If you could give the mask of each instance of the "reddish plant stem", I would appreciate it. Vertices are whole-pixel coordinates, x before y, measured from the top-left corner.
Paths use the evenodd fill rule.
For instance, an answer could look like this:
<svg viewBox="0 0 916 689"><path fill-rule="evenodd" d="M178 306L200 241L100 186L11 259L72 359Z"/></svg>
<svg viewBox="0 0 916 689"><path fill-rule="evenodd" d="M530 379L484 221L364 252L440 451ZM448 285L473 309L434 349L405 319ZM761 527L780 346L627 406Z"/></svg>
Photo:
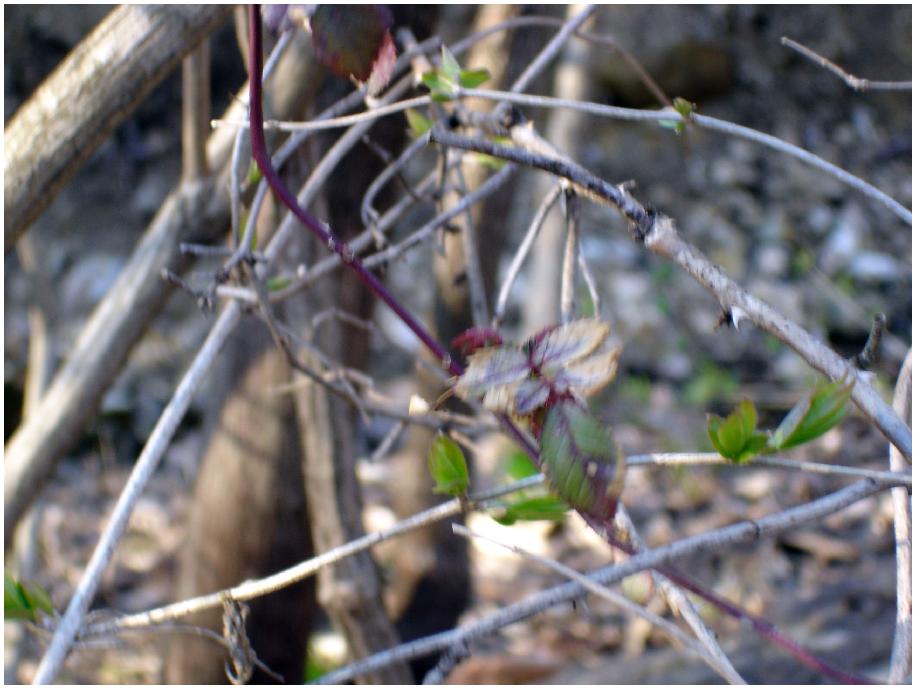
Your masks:
<svg viewBox="0 0 916 689"><path fill-rule="evenodd" d="M249 31L250 93L249 116L252 154L271 189L288 209L331 250L335 252L341 259L377 297L386 303L453 375L460 376L464 371L444 347L403 307L376 276L364 267L350 247L321 224L316 218L300 207L295 197L281 180L272 165L265 141L261 85L262 53L261 34L261 17L258 5L250 5L249 10Z"/></svg>
<svg viewBox="0 0 916 689"><path fill-rule="evenodd" d="M259 5L249 5L249 60L250 90L249 118L252 154L269 186L287 208L355 273L378 298L385 302L455 377L463 374L463 367L449 353L397 300L379 279L365 267L349 246L300 206L272 166L264 135L261 78L262 61L261 18ZM655 570L699 596L730 616L750 623L755 631L788 651L801 662L830 677L846 683L869 683L869 680L837 669L815 657L795 642L781 634L773 624L720 597L671 568L659 567ZM498 416L504 428L522 447L538 467L542 465L538 449L507 415L503 414ZM580 512L588 524L598 533L604 533L609 544L632 555L635 551L612 535L614 531L612 523L602 524Z"/></svg>

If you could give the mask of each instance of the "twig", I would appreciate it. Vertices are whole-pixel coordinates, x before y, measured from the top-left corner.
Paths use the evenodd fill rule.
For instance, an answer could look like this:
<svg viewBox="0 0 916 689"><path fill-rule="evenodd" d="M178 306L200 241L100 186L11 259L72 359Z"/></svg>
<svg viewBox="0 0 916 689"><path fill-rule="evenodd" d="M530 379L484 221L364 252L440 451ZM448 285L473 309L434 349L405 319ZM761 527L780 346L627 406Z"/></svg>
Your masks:
<svg viewBox="0 0 916 689"><path fill-rule="evenodd" d="M199 46L182 61L182 181L187 182L196 182L208 176L208 163L206 154L207 122L210 116L210 55L208 39L204 39Z"/></svg>
<svg viewBox="0 0 916 689"><path fill-rule="evenodd" d="M893 485L912 486L912 478L908 473L901 471L879 471L833 464L800 461L764 456L757 457L743 464L737 465L716 453L658 453L627 456L627 467L652 466L693 466L710 465L740 467L762 466L794 470L827 475L846 476L859 479L869 478L885 485Z"/></svg>
<svg viewBox="0 0 916 689"><path fill-rule="evenodd" d="M781 43L791 48L815 63L833 73L845 82L848 86L857 91L876 90L912 90L912 81L873 81L853 76L825 57L787 37L781 37Z"/></svg>
<svg viewBox="0 0 916 689"><path fill-rule="evenodd" d="M589 293L589 297L592 303L592 311L595 318L600 318L601 306L601 298L595 278L586 259L582 242L579 242L578 261L579 268Z"/></svg>
<svg viewBox="0 0 916 689"><path fill-rule="evenodd" d="M272 130L290 132L310 132L347 127L357 124L376 120L382 117L404 111L408 109L430 105L432 101L430 96L420 96L371 109L360 113L321 120L315 120L302 122L269 120L265 120L264 129L268 131ZM245 121L214 119L209 122L214 127L237 127L241 129L248 129L249 123Z"/></svg>
<svg viewBox="0 0 916 689"><path fill-rule="evenodd" d="M715 661L713 668L727 681L732 684L746 684L746 682L733 666L718 642L715 634L706 624L692 601L688 598L683 590L679 588L659 571L654 569L650 572L652 580L673 612L681 616L695 634L697 641ZM636 553L645 551L647 547L629 516L624 506L620 504L614 520L615 525L622 529L628 541Z"/></svg>
<svg viewBox="0 0 916 689"><path fill-rule="evenodd" d="M585 590L622 608L631 614L637 616L662 629L668 636L705 662L717 672L722 674L718 660L676 625L645 608L638 605L625 596L603 585L599 584L576 570L566 566L555 560L535 554L519 546L474 531L454 522L452 526L453 532L465 538L483 540L493 543L525 558L533 561L581 585Z"/></svg>
<svg viewBox="0 0 916 689"><path fill-rule="evenodd" d="M908 224L912 226L912 212L888 195L863 180L807 151L771 135L746 127L696 113L691 113L689 121L701 127L752 141L793 157L834 177L883 205ZM675 111L666 109L655 111L639 110L578 101L572 101L542 96L519 94L481 89L469 89L459 88L457 97L474 97L545 108L569 108L595 115L630 121L685 122L684 118Z"/></svg>
<svg viewBox="0 0 916 689"><path fill-rule="evenodd" d="M670 218L647 210L626 191L595 176L577 164L542 156L519 148L496 144L486 140L459 136L433 128L431 138L456 147L474 150L541 169L570 180L581 194L621 211L631 223L634 237L652 251L666 257L679 266L710 291L735 320L747 318L795 350L806 362L833 380L838 380L850 375L850 364L797 325L768 305L748 293L705 257L697 248L682 239ZM851 396L867 418L907 457L912 457L912 438L908 428L861 375L857 375Z"/></svg>
<svg viewBox="0 0 916 689"><path fill-rule="evenodd" d="M570 190L566 193L564 206L566 218L566 241L562 263L560 317L561 323L568 323L575 317L576 309L576 270L580 251L578 231L578 214L576 206L577 200L575 193Z"/></svg>
<svg viewBox="0 0 916 689"><path fill-rule="evenodd" d="M910 511L911 496L907 490L893 489L891 493L894 517L894 528L896 564L897 611L888 680L890 684L905 683L907 677L912 671L912 544L911 527L912 519ZM910 418L912 411L912 349L905 358L895 387L893 405L896 411L904 418ZM889 464L892 472L911 471L911 467L905 463L905 458L892 445L889 450Z"/></svg>
<svg viewBox="0 0 916 689"><path fill-rule="evenodd" d="M273 592L307 578L322 568L351 555L368 549L382 542L461 513L463 509L473 506L484 507L490 501L502 496L535 486L542 481L542 477L536 476L512 484L476 493L465 500L455 498L403 520L389 528L369 534L262 579L247 581L235 587L161 607L142 613L129 615L88 625L82 630L82 638L113 633L133 628L143 628L180 618L204 610L221 606L223 596L228 595L239 601L250 600Z"/></svg>
<svg viewBox="0 0 916 689"><path fill-rule="evenodd" d="M126 525L135 503L158 463L191 401L196 389L219 352L222 344L239 319L240 309L236 303L230 303L222 313L156 424L140 455L116 504L111 516L62 618L51 642L36 671L34 684L46 684L53 680L60 668L88 609L104 570Z"/></svg>
<svg viewBox="0 0 916 689"><path fill-rule="evenodd" d="M521 244L515 254L500 289L494 314L493 326L497 329L504 319L506 306L512 286L541 228L546 217L562 190L562 184L556 184L542 202L535 214Z"/></svg>
<svg viewBox="0 0 916 689"><path fill-rule="evenodd" d="M792 508L758 520L750 520L684 539L669 545L639 553L622 564L605 567L589 574L588 578L598 583L608 585L645 569L660 566L688 555L717 551L738 544L751 542L773 536L807 522L821 519L880 491L881 487L869 480L865 480L798 507ZM387 664L424 656L460 643L489 634L555 605L581 596L585 589L576 582L570 582L541 592L475 622L456 629L422 638L358 661L321 677L318 682L322 684L336 684L345 682ZM861 678L817 664L817 669L843 681L853 681ZM804 662L817 661L808 655ZM770 632L776 631L770 624Z"/></svg>
<svg viewBox="0 0 916 689"><path fill-rule="evenodd" d="M871 329L866 343L861 352L853 360L856 366L861 369L866 370L872 366L879 360L880 354L880 347L882 339L886 326L886 317L883 313L879 313L874 317Z"/></svg>

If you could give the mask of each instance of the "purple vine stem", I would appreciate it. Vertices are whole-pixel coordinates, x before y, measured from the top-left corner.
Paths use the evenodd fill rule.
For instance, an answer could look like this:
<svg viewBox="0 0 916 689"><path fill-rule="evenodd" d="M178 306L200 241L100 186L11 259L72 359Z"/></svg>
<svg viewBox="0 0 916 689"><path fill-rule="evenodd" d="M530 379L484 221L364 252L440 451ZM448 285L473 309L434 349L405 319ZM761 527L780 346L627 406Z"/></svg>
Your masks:
<svg viewBox="0 0 916 689"><path fill-rule="evenodd" d="M461 376L464 368L404 307L375 275L366 268L348 245L299 205L293 193L286 187L273 167L267 149L264 131L261 76L262 64L262 25L259 5L249 5L249 63L250 85L249 121L252 155L270 188L290 211L331 250L337 254L345 265L355 272L359 279L401 319L452 375ZM781 634L773 624L708 590L670 567L659 567L655 570L704 599L728 615L751 624L755 631L786 650L801 662L829 677L848 684L872 683L868 679L835 668L811 654L795 642ZM499 415L502 425L538 466L542 464L538 449L506 415ZM614 528L611 522L602 524L580 511L588 524L599 533L603 533L609 544L631 555L635 554L633 548L613 537Z"/></svg>
<svg viewBox="0 0 916 689"><path fill-rule="evenodd" d="M263 125L261 71L262 67L261 18L258 5L251 5L249 9L250 81L249 117L252 155L270 187L288 209L331 250L335 252L340 258L378 298L386 303L453 375L460 376L464 369L454 360L446 349L404 308L375 275L364 267L350 247L299 205L297 200L284 184L273 167L267 150Z"/></svg>

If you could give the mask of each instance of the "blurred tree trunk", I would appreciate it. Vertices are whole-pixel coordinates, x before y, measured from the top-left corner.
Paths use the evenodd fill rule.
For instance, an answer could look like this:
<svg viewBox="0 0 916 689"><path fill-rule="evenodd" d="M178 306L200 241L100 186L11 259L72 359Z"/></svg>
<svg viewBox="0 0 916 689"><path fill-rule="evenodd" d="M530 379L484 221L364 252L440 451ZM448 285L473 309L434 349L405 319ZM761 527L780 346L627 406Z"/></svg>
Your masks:
<svg viewBox="0 0 916 689"><path fill-rule="evenodd" d="M188 543L181 556L177 595L179 599L223 589L285 568L312 555L302 482L299 434L291 398L278 394L271 388L289 381L289 367L283 354L273 345L263 325L248 315L223 355L217 380L224 381L225 404L210 439L197 482L189 519ZM253 601L247 625L250 640L260 659L291 683L301 682L310 623L314 613L314 586L309 580ZM179 684L225 683L226 650L209 639L179 634L172 640L166 681ZM221 610L205 611L185 621L222 633ZM262 683L273 681L258 669L251 682Z"/></svg>

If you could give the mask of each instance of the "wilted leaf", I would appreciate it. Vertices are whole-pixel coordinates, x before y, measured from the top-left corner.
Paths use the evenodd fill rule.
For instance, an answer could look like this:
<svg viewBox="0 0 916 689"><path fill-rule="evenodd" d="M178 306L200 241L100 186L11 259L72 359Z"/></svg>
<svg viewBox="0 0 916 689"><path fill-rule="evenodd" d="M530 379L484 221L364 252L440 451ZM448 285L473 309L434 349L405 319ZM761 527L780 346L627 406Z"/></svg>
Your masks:
<svg viewBox="0 0 916 689"><path fill-rule="evenodd" d="M494 516L495 520L501 524L508 526L513 524L517 521L541 521L545 520L556 521L562 520L570 508L566 502L553 496L542 496L538 497L526 498L502 505L503 512L498 516Z"/></svg>
<svg viewBox="0 0 916 689"><path fill-rule="evenodd" d="M584 358L574 362L557 372L553 379L555 388L559 391L573 391L583 396L587 396L600 389L613 379L616 374L617 366L621 351L620 346L616 343L608 341L597 351L593 352Z"/></svg>
<svg viewBox="0 0 916 689"><path fill-rule="evenodd" d="M42 588L34 584L20 582L4 571L4 612L6 619L21 619L33 621L38 620L38 612L54 615L54 608L49 596Z"/></svg>
<svg viewBox="0 0 916 689"><path fill-rule="evenodd" d="M547 403L552 392L557 398L570 396L582 398L601 388L614 377L620 352L619 344L608 339L609 326L595 319L583 319L567 324L545 329L528 340L520 347L510 344L486 347L477 351L469 357L466 371L456 382L454 390L462 398L482 399L484 406L492 411L513 413L523 416L530 415Z"/></svg>
<svg viewBox="0 0 916 689"><path fill-rule="evenodd" d="M458 445L444 434L439 433L434 440L428 455L428 468L436 484L433 492L455 496L465 493L469 484L467 465L463 453Z"/></svg>
<svg viewBox="0 0 916 689"><path fill-rule="evenodd" d="M566 365L587 355L596 349L607 337L609 333L608 325L596 319L581 319L559 326L546 329L529 340L527 346L531 348L532 354L531 358L538 367L555 371Z"/></svg>
<svg viewBox="0 0 916 689"><path fill-rule="evenodd" d="M829 382L819 385L799 401L787 415L773 433L768 445L772 451L785 450L802 444L822 435L842 421L846 413L846 405L851 395L854 380Z"/></svg>
<svg viewBox="0 0 916 689"><path fill-rule="evenodd" d="M457 381L454 390L460 396L466 398L479 398L489 394L489 401L484 401L485 406L494 411L508 411L514 399L515 387L528 376L530 370L527 357L521 350L509 346L485 347L475 352L468 358L467 367L464 373Z"/></svg>
<svg viewBox="0 0 916 689"><path fill-rule="evenodd" d="M346 78L352 77L361 82L369 82L369 94L375 94L387 83L393 69L395 50L389 29L392 24L392 16L388 8L382 5L319 5L310 20L314 48L320 61L337 74Z"/></svg>
<svg viewBox="0 0 916 689"><path fill-rule="evenodd" d="M625 463L613 439L608 432L589 412L585 407L571 400L562 400L548 409L540 438L544 474L555 491L574 507L602 520L609 520L615 515L618 499L624 485Z"/></svg>

